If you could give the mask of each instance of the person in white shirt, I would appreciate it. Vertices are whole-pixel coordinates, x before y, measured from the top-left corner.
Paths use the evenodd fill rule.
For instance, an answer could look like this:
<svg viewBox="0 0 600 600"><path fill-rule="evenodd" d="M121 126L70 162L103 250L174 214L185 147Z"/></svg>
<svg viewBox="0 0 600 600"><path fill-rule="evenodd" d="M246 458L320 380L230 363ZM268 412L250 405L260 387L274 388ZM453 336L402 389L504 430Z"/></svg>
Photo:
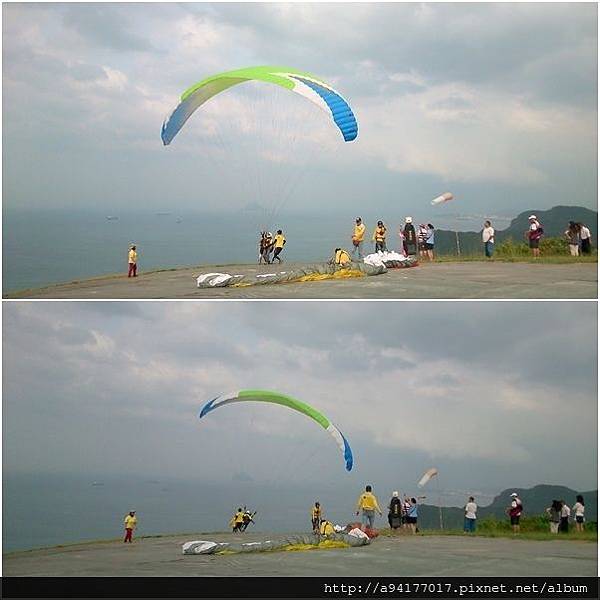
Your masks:
<svg viewBox="0 0 600 600"><path fill-rule="evenodd" d="M527 239L534 258L540 258L540 251L539 246L541 238L544 233L543 228L540 223L537 219L536 215L531 215L528 220L529 220L529 228L525 235Z"/></svg>
<svg viewBox="0 0 600 600"><path fill-rule="evenodd" d="M492 223L488 220L484 222L484 227L482 233L482 240L484 244L485 252L485 257L491 258L493 254L495 241L495 231L491 224Z"/></svg>
<svg viewBox="0 0 600 600"><path fill-rule="evenodd" d="M476 521L477 505L474 500L474 497L469 497L469 500L465 506L464 529L464 533L474 533L476 528Z"/></svg>
<svg viewBox="0 0 600 600"><path fill-rule="evenodd" d="M582 495L576 495L576 502L573 506L572 509L575 516L575 523L576 531L581 532L584 530L584 515L585 511L584 500Z"/></svg>
<svg viewBox="0 0 600 600"><path fill-rule="evenodd" d="M591 240L591 233L588 227L584 223L579 223L580 230L581 250L582 255L590 255L592 251Z"/></svg>
<svg viewBox="0 0 600 600"><path fill-rule="evenodd" d="M569 507L565 501L561 499L562 506L560 515L560 519L559 532L564 533L568 533L569 529L569 519L571 511Z"/></svg>

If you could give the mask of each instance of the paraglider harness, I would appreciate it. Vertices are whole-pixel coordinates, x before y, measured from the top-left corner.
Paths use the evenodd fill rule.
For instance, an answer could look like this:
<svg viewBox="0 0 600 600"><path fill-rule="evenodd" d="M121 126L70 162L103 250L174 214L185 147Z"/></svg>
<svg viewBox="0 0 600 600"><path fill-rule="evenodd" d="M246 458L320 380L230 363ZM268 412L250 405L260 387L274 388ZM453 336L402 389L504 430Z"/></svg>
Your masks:
<svg viewBox="0 0 600 600"><path fill-rule="evenodd" d="M259 260L258 258L259 265L263 259L266 264L270 264L269 257L270 250L274 246L274 242L272 237L268 235L268 231L262 231L260 240L259 245Z"/></svg>
<svg viewBox="0 0 600 600"><path fill-rule="evenodd" d="M243 520L240 529L241 531L245 531L250 523L254 523L253 517L257 514L257 510L252 514L250 511L246 510L243 515Z"/></svg>
<svg viewBox="0 0 600 600"><path fill-rule="evenodd" d="M389 524L391 528L395 528L400 527L403 523L403 508L402 501L397 497L393 497L390 502L389 508L388 519Z"/></svg>

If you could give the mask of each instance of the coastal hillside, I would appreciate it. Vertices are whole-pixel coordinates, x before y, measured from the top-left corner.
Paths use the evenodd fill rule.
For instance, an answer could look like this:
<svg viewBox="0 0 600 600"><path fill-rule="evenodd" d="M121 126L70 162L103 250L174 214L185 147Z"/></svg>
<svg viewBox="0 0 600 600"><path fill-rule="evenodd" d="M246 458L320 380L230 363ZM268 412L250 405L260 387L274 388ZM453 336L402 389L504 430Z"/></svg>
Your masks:
<svg viewBox="0 0 600 600"><path fill-rule="evenodd" d="M517 242L524 240L524 233L528 228L528 217L534 213L543 226L546 237L557 237L562 235L571 220L585 224L591 229L594 246L598 229L598 212L586 208L575 206L556 206L548 210L527 209L512 219L508 227L502 230L496 228L496 242L500 243L510 238ZM457 232L450 230L441 230L436 230L436 249L439 254L448 255L457 254ZM459 232L458 237L462 256L482 253L482 244L480 231L472 232Z"/></svg>
<svg viewBox="0 0 600 600"><path fill-rule="evenodd" d="M530 489L518 488L506 489L496 496L490 505L479 507L478 518L494 517L498 519L506 518L505 509L511 503L510 495L513 491L518 493L523 502L525 516L532 516L541 515L554 499L565 500L571 507L575 502L576 494L582 494L585 500L586 514L586 521L597 521L598 515L598 491L576 491L564 486L550 485L538 485ZM423 529L439 529L439 510L438 506L424 504L419 509L419 520ZM443 507L443 513L444 527L448 529L462 528L464 514L462 508L454 507Z"/></svg>

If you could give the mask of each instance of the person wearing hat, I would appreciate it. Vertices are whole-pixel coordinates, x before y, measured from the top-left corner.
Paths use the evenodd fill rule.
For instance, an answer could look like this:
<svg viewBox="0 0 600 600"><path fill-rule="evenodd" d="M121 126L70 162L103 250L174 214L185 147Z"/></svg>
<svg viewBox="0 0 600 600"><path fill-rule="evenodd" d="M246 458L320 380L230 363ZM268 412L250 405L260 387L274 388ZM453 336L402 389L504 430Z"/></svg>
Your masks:
<svg viewBox="0 0 600 600"><path fill-rule="evenodd" d="M539 258L540 254L539 246L541 238L544 232L543 228L537 219L536 215L533 214L529 216L529 228L526 234L529 244L529 246L532 251L534 258Z"/></svg>
<svg viewBox="0 0 600 600"><path fill-rule="evenodd" d="M128 277L137 277L137 253L135 245L131 245L129 250L128 259Z"/></svg>
<svg viewBox="0 0 600 600"><path fill-rule="evenodd" d="M520 517L523 511L523 504L517 493L513 492L511 495L511 503L507 510L508 515L510 518L511 525L514 533L520 533Z"/></svg>
<svg viewBox="0 0 600 600"><path fill-rule="evenodd" d="M408 216L405 219L405 225L403 231L403 246L405 255L417 255L417 241L416 232L413 224L412 223L412 217Z"/></svg>
<svg viewBox="0 0 600 600"><path fill-rule="evenodd" d="M395 490L392 494L392 497L388 506L388 522L392 531L393 531L401 527L402 523L402 502L399 497L399 492Z"/></svg>
<svg viewBox="0 0 600 600"><path fill-rule="evenodd" d="M363 257L362 248L364 240L365 230L366 229L361 217L357 217L355 221L354 232L353 230L352 240L353 246L352 255L353 259L357 253L359 258L357 259L362 260Z"/></svg>
<svg viewBox="0 0 600 600"><path fill-rule="evenodd" d="M125 529L125 534L124 543L132 543L132 536L133 532L137 525L137 518L135 515L135 511L130 511L125 517L124 521Z"/></svg>
<svg viewBox="0 0 600 600"><path fill-rule="evenodd" d="M387 251L386 242L386 228L383 221L379 220L373 234L372 241L376 242L375 243L375 252L382 252Z"/></svg>

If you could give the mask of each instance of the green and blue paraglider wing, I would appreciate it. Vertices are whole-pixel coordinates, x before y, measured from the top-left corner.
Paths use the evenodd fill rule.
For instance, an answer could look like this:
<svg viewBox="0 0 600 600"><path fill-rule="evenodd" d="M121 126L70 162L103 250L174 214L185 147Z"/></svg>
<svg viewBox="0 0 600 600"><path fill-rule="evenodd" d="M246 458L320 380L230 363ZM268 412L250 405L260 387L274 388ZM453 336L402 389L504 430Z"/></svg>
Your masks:
<svg viewBox="0 0 600 600"><path fill-rule="evenodd" d="M276 392L261 390L243 390L232 393L220 395L204 405L199 414L200 420L213 411L223 406L238 402L267 402L284 406L303 414L315 421L332 436L342 453L344 458L346 469L350 471L353 465L353 454L347 440L337 427L323 414L309 405L291 397Z"/></svg>
<svg viewBox="0 0 600 600"><path fill-rule="evenodd" d="M163 123L161 135L164 145L169 145L191 115L201 106L211 98L235 85L249 81L261 81L273 84L304 96L329 114L346 142L354 140L358 134L358 127L356 119L347 101L327 83L308 73L285 67L257 66L216 74L201 81L191 87L182 94L178 105Z"/></svg>

